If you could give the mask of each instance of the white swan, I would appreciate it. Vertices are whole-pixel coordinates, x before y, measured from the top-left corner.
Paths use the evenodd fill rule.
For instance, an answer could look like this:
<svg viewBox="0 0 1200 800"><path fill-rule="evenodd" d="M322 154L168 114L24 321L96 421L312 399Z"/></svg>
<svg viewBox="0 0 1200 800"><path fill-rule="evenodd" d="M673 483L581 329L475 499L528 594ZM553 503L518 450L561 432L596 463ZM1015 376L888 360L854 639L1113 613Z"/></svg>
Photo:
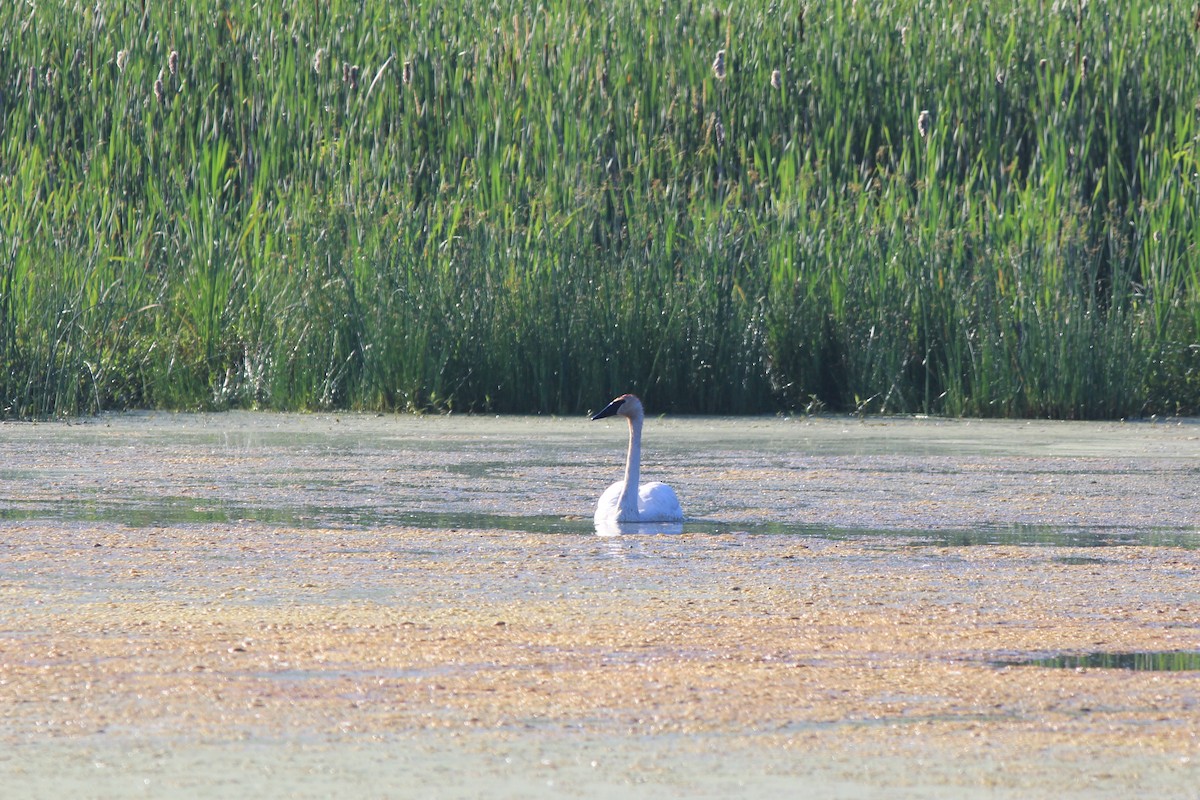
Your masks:
<svg viewBox="0 0 1200 800"><path fill-rule="evenodd" d="M627 417L630 433L624 480L612 484L599 498L594 518L598 530L611 528L613 523L678 523L683 521L684 516L676 495L671 487L657 481L639 485L642 428L644 419L644 412L640 400L632 394L626 394L617 398L591 418L595 420L617 415Z"/></svg>

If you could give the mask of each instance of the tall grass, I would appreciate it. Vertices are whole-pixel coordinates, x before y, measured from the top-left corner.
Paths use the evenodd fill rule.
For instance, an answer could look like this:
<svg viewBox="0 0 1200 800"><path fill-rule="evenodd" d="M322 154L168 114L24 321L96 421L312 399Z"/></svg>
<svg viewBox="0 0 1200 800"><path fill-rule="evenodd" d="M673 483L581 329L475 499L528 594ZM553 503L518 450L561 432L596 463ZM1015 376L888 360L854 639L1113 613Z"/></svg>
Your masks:
<svg viewBox="0 0 1200 800"><path fill-rule="evenodd" d="M78 3L0 6L0 407L7 416L70 414L117 407L442 409L575 412L616 391L639 391L655 409L734 413L796 408L1079 418L1200 410L1200 79L1194 3L1135 0L1116 12L1097 2L918 3L912 0L849 4L485 3L471 0L434 4L204 0L195 4ZM717 49L726 51L723 79L711 68Z"/></svg>

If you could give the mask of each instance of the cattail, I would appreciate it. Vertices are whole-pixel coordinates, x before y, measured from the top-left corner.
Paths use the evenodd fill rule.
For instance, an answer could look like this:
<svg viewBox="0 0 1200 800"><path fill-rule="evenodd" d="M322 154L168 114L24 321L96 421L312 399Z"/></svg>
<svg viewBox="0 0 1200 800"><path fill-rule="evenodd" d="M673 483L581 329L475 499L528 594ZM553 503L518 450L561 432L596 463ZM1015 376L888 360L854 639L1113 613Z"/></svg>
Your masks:
<svg viewBox="0 0 1200 800"><path fill-rule="evenodd" d="M312 64L314 72L320 73L321 70L322 60L324 53L324 48L318 48L314 56Z"/></svg>
<svg viewBox="0 0 1200 800"><path fill-rule="evenodd" d="M717 51L712 66L713 73L718 80L724 80L726 76L725 54L726 50L722 49Z"/></svg>
<svg viewBox="0 0 1200 800"><path fill-rule="evenodd" d="M360 69L358 65L351 65L343 64L343 81L348 82L351 89L353 90L358 88L358 80Z"/></svg>
<svg viewBox="0 0 1200 800"><path fill-rule="evenodd" d="M156 101L161 104L164 98L164 85L161 76L154 81L153 90Z"/></svg>
<svg viewBox="0 0 1200 800"><path fill-rule="evenodd" d="M772 88L778 90L781 86L782 83L780 70L776 69L771 72L770 84Z"/></svg>
<svg viewBox="0 0 1200 800"><path fill-rule="evenodd" d="M402 68L402 72L401 76L403 84L407 85L411 84L413 76L413 67L411 61L405 61Z"/></svg>
<svg viewBox="0 0 1200 800"><path fill-rule="evenodd" d="M1040 71L1044 73L1046 69L1048 64L1047 59L1043 58L1039 60L1038 67Z"/></svg>
<svg viewBox="0 0 1200 800"><path fill-rule="evenodd" d="M1088 74L1089 70L1090 61L1088 56L1084 55L1081 61L1081 77L1086 78Z"/></svg>
<svg viewBox="0 0 1200 800"><path fill-rule="evenodd" d="M116 54L116 64L120 72L124 73L128 58L128 50L122 49Z"/></svg>
<svg viewBox="0 0 1200 800"><path fill-rule="evenodd" d="M56 76L55 70L51 67L46 70L44 78L47 86L52 86L54 82L54 79Z"/></svg>
<svg viewBox="0 0 1200 800"><path fill-rule="evenodd" d="M1005 75L1002 70L998 70L995 77L996 82L999 86L1003 86L1005 79Z"/></svg>
<svg viewBox="0 0 1200 800"><path fill-rule="evenodd" d="M722 148L725 142L726 137L724 125L719 118L716 118L713 126L716 144L718 148Z"/></svg>
<svg viewBox="0 0 1200 800"><path fill-rule="evenodd" d="M931 126L931 116L929 110L922 110L919 115L917 123L918 131L921 137L924 138L929 134Z"/></svg>
<svg viewBox="0 0 1200 800"><path fill-rule="evenodd" d="M169 54L168 63L169 74L172 76L176 75L178 71L179 59L179 53L175 50L171 50Z"/></svg>

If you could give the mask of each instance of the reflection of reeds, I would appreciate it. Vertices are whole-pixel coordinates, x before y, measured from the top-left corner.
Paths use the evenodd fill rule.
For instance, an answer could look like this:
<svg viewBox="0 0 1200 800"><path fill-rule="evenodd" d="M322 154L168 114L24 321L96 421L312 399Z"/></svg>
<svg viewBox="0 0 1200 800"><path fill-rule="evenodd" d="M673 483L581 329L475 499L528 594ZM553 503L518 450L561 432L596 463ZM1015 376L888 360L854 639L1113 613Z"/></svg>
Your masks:
<svg viewBox="0 0 1200 800"><path fill-rule="evenodd" d="M1184 56L1194 44L1189 17L1140 0L1107 17L1079 3L1047 18L1026 4L884 3L875 14L844 3L817 18L746 3L715 13L652 3L544 4L536 19L473 0L447 4L364 4L353 18L292 8L285 32L281 0L252 4L230 16L210 0L194 4L148 4L143 15L109 16L94 27L42 5L0 5L0 26L28 32L8 44L9 77L0 79L9 149L0 172L0 396L3 414L57 413L123 405L418 408L575 409L594 401L598 386L646 391L656 408L755 412L780 407L1077 416L1200 409L1200 280L1195 193L1200 77ZM402 61L398 80L380 80L394 55Z"/></svg>

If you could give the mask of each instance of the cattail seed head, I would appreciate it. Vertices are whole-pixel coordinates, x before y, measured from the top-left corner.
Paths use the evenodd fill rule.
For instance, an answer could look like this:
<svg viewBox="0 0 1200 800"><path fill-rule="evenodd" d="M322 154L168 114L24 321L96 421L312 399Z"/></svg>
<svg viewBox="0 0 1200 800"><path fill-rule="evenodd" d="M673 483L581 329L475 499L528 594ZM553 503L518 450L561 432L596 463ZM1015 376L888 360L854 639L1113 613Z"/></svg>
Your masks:
<svg viewBox="0 0 1200 800"><path fill-rule="evenodd" d="M929 110L922 110L919 115L917 123L918 131L921 137L924 138L929 134L931 127L931 116Z"/></svg>
<svg viewBox="0 0 1200 800"><path fill-rule="evenodd" d="M343 62L343 81L348 83L351 89L357 89L358 85L358 80L360 69L358 65L350 65Z"/></svg>
<svg viewBox="0 0 1200 800"><path fill-rule="evenodd" d="M402 68L402 73L401 75L403 84L407 85L411 84L413 76L413 69L411 61L405 61Z"/></svg>
<svg viewBox="0 0 1200 800"><path fill-rule="evenodd" d="M171 50L169 54L168 63L169 74L172 76L176 75L178 71L179 59L179 53L175 50Z"/></svg>
<svg viewBox="0 0 1200 800"><path fill-rule="evenodd" d="M714 118L713 129L715 141L718 148L723 148L726 138L726 133L722 121L718 118Z"/></svg>
<svg viewBox="0 0 1200 800"><path fill-rule="evenodd" d="M120 72L124 73L128 58L128 50L122 49L116 54L116 64Z"/></svg>
<svg viewBox="0 0 1200 800"><path fill-rule="evenodd" d="M324 48L318 48L313 58L312 66L315 73L320 73L321 69L324 52Z"/></svg>
<svg viewBox="0 0 1200 800"><path fill-rule="evenodd" d="M163 101L165 92L163 82L161 78L155 80L153 87L153 90L156 101L161 104Z"/></svg>
<svg viewBox="0 0 1200 800"><path fill-rule="evenodd" d="M771 88L778 90L781 86L782 82L780 70L776 69L772 71L770 82Z"/></svg>
<svg viewBox="0 0 1200 800"><path fill-rule="evenodd" d="M725 49L717 50L717 52L712 65L712 69L715 77L719 80L724 80L726 76Z"/></svg>

